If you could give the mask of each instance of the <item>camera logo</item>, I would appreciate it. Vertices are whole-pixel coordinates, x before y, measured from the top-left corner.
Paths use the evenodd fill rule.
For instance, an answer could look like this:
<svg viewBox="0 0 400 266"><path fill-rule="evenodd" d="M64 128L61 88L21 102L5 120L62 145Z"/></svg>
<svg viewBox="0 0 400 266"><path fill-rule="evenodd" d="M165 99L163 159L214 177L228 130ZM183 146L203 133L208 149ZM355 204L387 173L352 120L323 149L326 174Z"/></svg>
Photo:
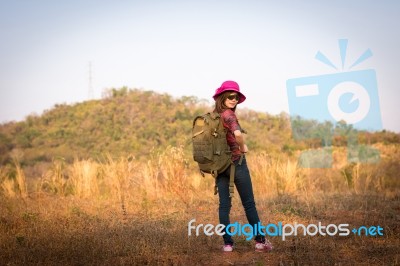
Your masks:
<svg viewBox="0 0 400 266"><path fill-rule="evenodd" d="M379 158L379 152L373 147L358 145L356 130L378 131L382 129L378 90L375 69L344 72L348 40L342 38L339 42L339 47L342 65L342 72L331 74L297 78L287 80L287 91L293 135L295 139L303 139L319 138L325 147L324 149L305 151L300 157L299 161L301 166L322 168L331 167L332 161L332 151L330 147L337 125L346 125L347 129L346 135L348 146L348 160L355 162L376 162ZM325 64L337 70L338 69L325 55L318 51L315 58ZM371 50L367 49L348 69L352 68L372 56ZM312 123L306 123L305 120L316 121L320 124Z"/></svg>

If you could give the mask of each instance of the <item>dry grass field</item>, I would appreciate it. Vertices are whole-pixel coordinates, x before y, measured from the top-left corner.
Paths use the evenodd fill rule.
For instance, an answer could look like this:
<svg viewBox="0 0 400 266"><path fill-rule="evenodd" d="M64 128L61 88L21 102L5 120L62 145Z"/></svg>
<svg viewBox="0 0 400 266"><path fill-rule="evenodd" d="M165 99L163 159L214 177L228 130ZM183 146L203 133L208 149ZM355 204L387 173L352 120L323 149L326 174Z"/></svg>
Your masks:
<svg viewBox="0 0 400 266"><path fill-rule="evenodd" d="M381 161L377 164L347 163L345 149L338 148L333 151L334 162L331 169L313 169L299 168L295 159L284 155L272 156L262 153L248 154L248 162L254 186L256 202L263 223L304 224L335 224L348 223L350 228L362 226L381 226L384 231L383 236L359 236L351 233L347 236L290 236L284 241L278 236L269 238L275 249L269 253L255 253L252 241L246 241L244 236L235 236L236 250L230 254L222 254L222 239L218 236L188 236L188 222L196 218L196 224L218 224L218 198L213 195L213 180L211 176L201 177L191 159L179 148L172 147L161 153L155 153L145 162L137 162L134 157L120 158L105 157L101 162L92 160L77 160L70 165L57 158L40 176L28 177L17 161L11 166L0 168L0 265L7 265L400 265L400 148L395 146L376 146L381 152ZM247 223L239 198L234 197L231 222Z"/></svg>

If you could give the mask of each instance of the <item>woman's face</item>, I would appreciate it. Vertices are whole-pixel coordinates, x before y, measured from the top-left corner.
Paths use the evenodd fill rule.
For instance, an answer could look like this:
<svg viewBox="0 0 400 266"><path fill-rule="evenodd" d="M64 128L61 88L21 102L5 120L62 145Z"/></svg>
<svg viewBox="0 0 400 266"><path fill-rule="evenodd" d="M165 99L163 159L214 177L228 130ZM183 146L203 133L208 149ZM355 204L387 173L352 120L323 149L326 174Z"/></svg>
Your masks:
<svg viewBox="0 0 400 266"><path fill-rule="evenodd" d="M224 103L226 107L228 107L230 109L234 108L237 104L239 100L239 95L237 93L233 92L229 94L227 98L226 98Z"/></svg>

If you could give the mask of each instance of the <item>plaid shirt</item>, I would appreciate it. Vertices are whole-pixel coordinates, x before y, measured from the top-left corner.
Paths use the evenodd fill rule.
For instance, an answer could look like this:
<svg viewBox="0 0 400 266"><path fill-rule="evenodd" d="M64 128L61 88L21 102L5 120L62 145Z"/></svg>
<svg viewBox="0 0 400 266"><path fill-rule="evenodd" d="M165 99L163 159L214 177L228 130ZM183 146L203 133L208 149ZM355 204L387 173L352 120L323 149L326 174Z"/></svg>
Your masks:
<svg viewBox="0 0 400 266"><path fill-rule="evenodd" d="M234 133L235 130L241 130L238 120L234 112L230 109L226 109L225 111L221 113L221 117L223 122L223 126L227 129L227 134L226 136L228 145L230 146L230 149L232 153L232 161L235 161L239 159L241 155L241 153L239 145L236 140Z"/></svg>

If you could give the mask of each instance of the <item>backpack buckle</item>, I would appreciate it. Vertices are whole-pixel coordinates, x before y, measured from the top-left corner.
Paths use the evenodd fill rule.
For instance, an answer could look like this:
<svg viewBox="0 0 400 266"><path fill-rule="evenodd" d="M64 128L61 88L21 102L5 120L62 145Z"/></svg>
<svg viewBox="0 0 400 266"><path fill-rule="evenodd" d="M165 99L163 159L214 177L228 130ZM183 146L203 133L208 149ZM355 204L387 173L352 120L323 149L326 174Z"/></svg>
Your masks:
<svg viewBox="0 0 400 266"><path fill-rule="evenodd" d="M216 139L218 136L217 129L214 129L214 133L213 131L212 136L214 136Z"/></svg>

